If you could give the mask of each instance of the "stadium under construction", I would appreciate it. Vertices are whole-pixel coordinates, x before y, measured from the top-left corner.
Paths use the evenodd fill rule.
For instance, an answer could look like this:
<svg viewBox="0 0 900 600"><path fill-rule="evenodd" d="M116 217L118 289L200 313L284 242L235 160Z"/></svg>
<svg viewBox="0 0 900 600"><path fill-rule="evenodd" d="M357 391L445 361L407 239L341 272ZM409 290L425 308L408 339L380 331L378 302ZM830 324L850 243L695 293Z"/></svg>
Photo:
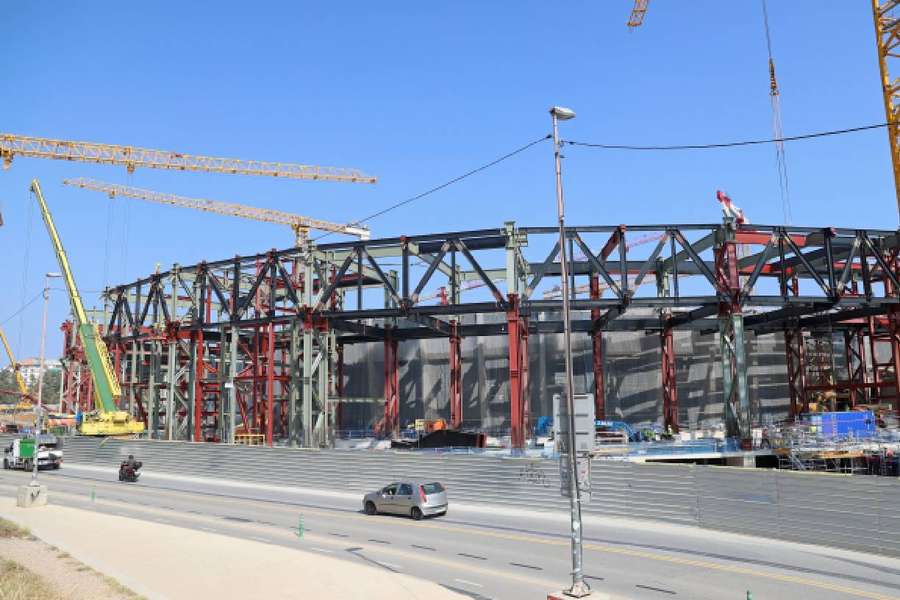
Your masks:
<svg viewBox="0 0 900 600"><path fill-rule="evenodd" d="M496 228L333 243L306 241L295 247L171 268L107 290L101 327L123 390L121 407L143 420L151 438L324 447L349 434L393 439L417 419L444 419L448 428L487 432L515 450L530 445L542 416L552 415L552 398L562 387L559 229L506 223ZM727 217L719 224L574 226L565 231L575 346L576 391L594 395L596 418L651 423L669 434L718 428L749 450L755 431L813 410L871 409L880 417L894 419L900 396L900 240L896 231L746 225ZM91 379L72 324L65 324L63 411L92 410Z"/></svg>

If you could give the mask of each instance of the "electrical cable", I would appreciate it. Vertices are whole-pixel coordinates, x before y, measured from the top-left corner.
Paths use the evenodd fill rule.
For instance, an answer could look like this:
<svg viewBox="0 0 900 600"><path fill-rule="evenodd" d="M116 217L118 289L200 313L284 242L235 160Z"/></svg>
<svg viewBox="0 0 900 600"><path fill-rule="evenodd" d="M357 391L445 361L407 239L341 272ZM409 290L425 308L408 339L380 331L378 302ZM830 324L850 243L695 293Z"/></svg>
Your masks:
<svg viewBox="0 0 900 600"><path fill-rule="evenodd" d="M43 295L43 289L36 294L36 295L21 306L18 310L1 322L0 321L0 326L4 325L11 320L17 316L21 314L32 304Z"/></svg>
<svg viewBox="0 0 900 600"><path fill-rule="evenodd" d="M881 123L843 129L825 131L786 137L719 143L671 145L659 145L647 146L593 143L569 140L561 140L561 144L600 149L637 151L669 151L715 149L755 145L796 141L853 133L887 127L892 123Z"/></svg>
<svg viewBox="0 0 900 600"><path fill-rule="evenodd" d="M425 191L421 193L389 206L363 218L348 224L350 226L356 226L376 218L396 209L432 194L480 172L496 165L542 142L551 138L552 134L547 134L493 160ZM311 241L316 241L333 234L329 232L315 238Z"/></svg>

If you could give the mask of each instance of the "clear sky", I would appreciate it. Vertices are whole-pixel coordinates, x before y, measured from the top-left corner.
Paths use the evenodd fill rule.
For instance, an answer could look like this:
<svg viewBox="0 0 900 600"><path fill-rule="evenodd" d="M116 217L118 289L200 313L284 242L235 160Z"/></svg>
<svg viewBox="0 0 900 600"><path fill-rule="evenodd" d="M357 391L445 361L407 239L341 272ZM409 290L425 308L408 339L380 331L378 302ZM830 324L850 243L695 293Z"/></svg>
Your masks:
<svg viewBox="0 0 900 600"><path fill-rule="evenodd" d="M645 144L705 143L771 136L765 37L760 2L654 0L643 27L632 32L625 26L632 0L477 2L37 2L11 0L0 4L0 131L57 138L127 144L208 155L355 167L380 178L375 186L142 170L129 177L123 168L20 158L0 178L0 205L6 225L0 229L0 323L41 290L42 273L57 269L45 231L26 190L32 176L40 179L89 307L105 283L122 283L161 268L291 245L291 233L276 226L132 201L109 202L104 196L61 186L64 177L84 176L192 196L266 206L341 222L350 221L436 185L548 132L550 105L570 105L579 115L562 127L565 138L606 143ZM721 218L714 191L725 188L755 223L780 223L782 212L772 146L711 152L643 154L567 148L566 187L570 224L714 222ZM869 2L770 0L769 13L787 135L881 122L884 118ZM898 221L885 131L787 145L794 225L895 228ZM370 223L375 236L501 226L506 219L533 226L554 224L552 146L545 142L499 166ZM4 326L23 357L38 353L40 301ZM64 293L52 292L48 356L59 355L58 325L68 312Z"/></svg>

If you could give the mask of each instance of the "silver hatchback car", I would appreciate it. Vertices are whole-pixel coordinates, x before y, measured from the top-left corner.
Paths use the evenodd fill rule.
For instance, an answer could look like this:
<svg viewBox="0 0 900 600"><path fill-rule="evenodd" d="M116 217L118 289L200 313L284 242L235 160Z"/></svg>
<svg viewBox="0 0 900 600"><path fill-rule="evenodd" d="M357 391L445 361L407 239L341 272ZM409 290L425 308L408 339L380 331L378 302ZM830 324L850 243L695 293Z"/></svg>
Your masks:
<svg viewBox="0 0 900 600"><path fill-rule="evenodd" d="M373 515L379 513L386 513L411 516L414 520L419 520L425 516L442 515L446 514L448 507L448 502L445 488L437 482L402 481L390 484L380 490L366 494L363 499L363 507L366 514Z"/></svg>

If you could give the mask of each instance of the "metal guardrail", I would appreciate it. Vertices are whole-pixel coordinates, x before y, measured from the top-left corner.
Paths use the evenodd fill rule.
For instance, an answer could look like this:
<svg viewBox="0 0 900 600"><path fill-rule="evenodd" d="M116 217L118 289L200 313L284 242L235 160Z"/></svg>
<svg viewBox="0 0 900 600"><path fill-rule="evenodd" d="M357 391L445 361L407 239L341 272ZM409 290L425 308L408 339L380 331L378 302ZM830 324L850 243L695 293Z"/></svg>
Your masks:
<svg viewBox="0 0 900 600"><path fill-rule="evenodd" d="M890 500L900 495L900 480L892 478L692 465L593 460L590 503L584 506L585 514L658 520L792 541L900 556L900 516ZM64 446L67 464L115 466L128 454L134 454L145 463L147 471L355 493L360 495L401 477L441 480L453 500L540 510L563 510L569 502L561 497L557 462L549 459L454 453L389 451L321 450L235 446L199 443L79 438L65 438ZM0 443L6 444L13 436L0 435Z"/></svg>

